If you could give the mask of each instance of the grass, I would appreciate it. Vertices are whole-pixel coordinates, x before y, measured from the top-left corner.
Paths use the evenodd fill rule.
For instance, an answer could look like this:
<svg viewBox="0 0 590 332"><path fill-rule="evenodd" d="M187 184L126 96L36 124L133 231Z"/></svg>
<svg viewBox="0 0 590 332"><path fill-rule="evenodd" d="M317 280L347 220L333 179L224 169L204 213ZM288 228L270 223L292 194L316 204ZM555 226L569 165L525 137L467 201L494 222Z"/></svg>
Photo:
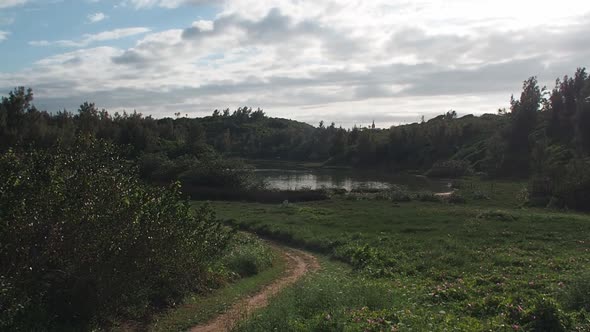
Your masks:
<svg viewBox="0 0 590 332"><path fill-rule="evenodd" d="M196 293L186 297L180 304L156 314L142 322L129 322L117 324L112 330L119 331L181 331L186 330L196 325L207 322L229 308L238 300L256 293L277 279L286 271L286 261L276 248L250 234L239 232L234 238L231 245L224 254L211 269L215 278L210 285L215 288L205 293Z"/></svg>
<svg viewBox="0 0 590 332"><path fill-rule="evenodd" d="M342 325L343 319L349 312L349 308L356 308L360 311L379 310L386 310L393 295L390 288L384 283L363 278L353 273L349 267L343 264L320 258L321 269L319 273L309 275L271 300L270 305L261 311L251 319L244 322L235 329L239 331L313 331L320 330L331 331ZM358 327L362 326L365 322L359 322Z"/></svg>
<svg viewBox="0 0 590 332"><path fill-rule="evenodd" d="M590 288L580 282L590 271L590 242L586 239L590 231L590 215L570 212L520 208L519 195L522 184L507 182L485 182L469 179L457 185L465 204L421 201L397 202L376 199L354 200L340 198L324 201L284 205L276 204L237 203L218 202L213 204L219 216L239 227L326 254L347 264L354 270L349 273L335 273L329 268L301 284L313 289L318 285L327 291L288 292L281 296L256 319L241 328L246 331L260 331L270 327L265 320L285 331L312 330L379 331L381 327L370 322L390 322L394 328L420 330L532 330L589 330L590 316L583 305L567 303L579 301L590 294L578 294ZM354 296L356 302L345 297L340 300L338 291L347 292L350 285L375 286L380 292L363 291ZM291 310L292 314L280 315L274 310ZM315 300L312 294L325 294ZM356 320L370 324L361 327ZM323 328L319 321L330 325Z"/></svg>
<svg viewBox="0 0 590 332"><path fill-rule="evenodd" d="M186 298L184 303L154 318L147 330L152 331L184 331L196 325L207 322L219 314L222 313L238 300L245 297L256 293L279 277L285 271L285 261L278 255L273 266L253 276L241 279L208 295L196 295Z"/></svg>

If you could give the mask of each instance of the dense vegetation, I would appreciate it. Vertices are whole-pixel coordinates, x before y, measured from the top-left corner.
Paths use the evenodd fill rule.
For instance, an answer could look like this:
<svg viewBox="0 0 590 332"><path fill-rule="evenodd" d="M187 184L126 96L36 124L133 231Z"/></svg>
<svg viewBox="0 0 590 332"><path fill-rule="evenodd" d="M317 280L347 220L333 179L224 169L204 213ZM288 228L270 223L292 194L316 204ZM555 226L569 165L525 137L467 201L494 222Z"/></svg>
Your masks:
<svg viewBox="0 0 590 332"><path fill-rule="evenodd" d="M191 119L176 114L176 118L155 119L136 113L110 114L105 110L100 111L91 103L83 103L75 115L66 111L51 113L37 110L32 104L32 91L18 88L2 99L0 107L0 151L16 145L46 147L57 141L68 144L79 134L86 134L129 147L128 157L140 160L142 177L159 183L179 180L195 193L205 187L247 190L260 187L244 163L231 157L251 159L261 158L319 162L323 164L389 170L420 170L434 176L459 176L480 172L492 177L531 178L529 190L531 204L580 209L590 208L583 198L590 193L589 155L590 151L590 78L584 69L578 69L573 76L557 80L552 92L540 87L534 77L525 81L520 98L511 98L511 109L477 117L470 115L459 118L454 110L425 122L382 129L372 127L345 129L321 123L316 127L294 121L267 117L263 111L242 107L233 112L215 110L211 116Z"/></svg>
<svg viewBox="0 0 590 332"><path fill-rule="evenodd" d="M233 225L315 251L323 253L352 267L352 271L333 263L323 262L323 270L274 300L268 308L241 327L241 331L401 331L406 330L429 331L585 331L590 328L589 299L590 248L586 236L590 230L590 217L586 215L534 209L522 209L521 182L492 182L469 179L461 181L459 192L464 200L423 200L420 193L408 193L409 199L396 195L349 193L327 201L277 205L246 203L214 203L222 217Z"/></svg>
<svg viewBox="0 0 590 332"><path fill-rule="evenodd" d="M327 274L318 274L283 296L261 316L242 326L246 330L285 330L332 329L375 330L408 326L473 330L494 329L499 326L537 330L549 326L554 330L589 329L587 267L589 249L583 235L589 231L587 215L522 208L534 206L590 210L590 77L581 68L572 76L558 80L552 92L540 87L534 77L525 81L520 97L511 99L511 108L494 114L458 117L454 110L424 122L382 129L372 127L345 129L322 123L316 127L294 121L267 117L262 110L214 111L211 116L191 119L183 117L156 119L136 113L111 114L84 102L77 113L39 111L33 104L33 91L18 87L0 101L0 330L89 329L127 319L149 321L155 309L172 306L194 292L203 293L230 280L251 276L269 268L274 258L268 247L219 225L211 209L204 207L194 210L182 199L181 191L194 197L272 202L318 200L313 203L270 205L220 202L216 207L233 225L312 249L348 263L355 273L329 263ZM511 182L488 187L478 180L443 199L430 193L409 193L399 188L378 192L339 192L330 200L326 191L293 194L266 191L245 161L237 158L306 161L325 166L339 166L390 171L415 170L434 177L510 178ZM194 316L180 324L185 328L196 321Z"/></svg>
<svg viewBox="0 0 590 332"><path fill-rule="evenodd" d="M32 330L80 328L117 317L138 318L147 313L150 308L164 306L177 300L187 292L201 290L211 286L213 276L210 268L229 242L231 233L216 222L212 210L206 207L193 212L188 204L179 200L178 186L167 188L152 187L141 183L128 164L119 158L113 146L90 139L79 139L66 148L57 147L49 150L8 151L0 157L0 281L0 330Z"/></svg>

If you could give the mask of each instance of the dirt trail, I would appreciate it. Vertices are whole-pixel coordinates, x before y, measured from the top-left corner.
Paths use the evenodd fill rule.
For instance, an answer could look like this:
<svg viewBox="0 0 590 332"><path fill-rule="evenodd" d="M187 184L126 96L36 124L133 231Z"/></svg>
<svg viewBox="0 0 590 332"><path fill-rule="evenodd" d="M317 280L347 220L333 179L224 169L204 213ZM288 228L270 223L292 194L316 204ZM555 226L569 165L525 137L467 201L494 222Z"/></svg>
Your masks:
<svg viewBox="0 0 590 332"><path fill-rule="evenodd" d="M307 273L319 269L319 264L317 258L310 254L299 250L282 247L278 247L285 259L287 268L283 276L276 280L271 284L265 287L258 293L243 299L236 303L228 310L207 323L195 326L189 330L192 332L211 332L230 331L239 321L248 317L256 310L264 307L268 304L268 300L286 287L297 281Z"/></svg>

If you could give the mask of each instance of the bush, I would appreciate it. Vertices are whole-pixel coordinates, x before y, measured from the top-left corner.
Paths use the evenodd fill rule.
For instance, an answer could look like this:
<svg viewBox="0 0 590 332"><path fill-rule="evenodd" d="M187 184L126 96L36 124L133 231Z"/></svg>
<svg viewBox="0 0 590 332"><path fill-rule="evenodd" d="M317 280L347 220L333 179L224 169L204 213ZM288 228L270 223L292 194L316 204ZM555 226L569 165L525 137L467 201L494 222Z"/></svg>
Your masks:
<svg viewBox="0 0 590 332"><path fill-rule="evenodd" d="M227 253L223 258L221 262L222 266L229 268L230 272L241 277L246 277L255 275L271 267L273 263L274 254L270 247L266 245L260 240L253 236L245 233L241 233L236 237Z"/></svg>
<svg viewBox="0 0 590 332"><path fill-rule="evenodd" d="M260 189L263 187L263 183L256 179L253 168L238 159L224 159L212 151L198 158L190 154L185 154L170 160L164 153L145 153L139 159L139 172L142 178L158 183L168 183L179 180L184 186L197 187L224 188L228 190L243 190Z"/></svg>
<svg viewBox="0 0 590 332"><path fill-rule="evenodd" d="M478 190L474 191L473 190L471 197L476 200L490 200L490 196L487 194L481 191L476 191Z"/></svg>
<svg viewBox="0 0 590 332"><path fill-rule="evenodd" d="M529 182L528 188L526 188L526 205L530 206L541 207L545 207L549 202L553 194L554 190L552 180L546 177L534 176Z"/></svg>
<svg viewBox="0 0 590 332"><path fill-rule="evenodd" d="M246 201L264 203L281 203L285 201L294 202L300 202L326 200L331 199L327 191L321 190L270 190L258 189L244 190L227 188L211 187L193 186L189 184L182 184L182 191L195 200L212 200L235 201Z"/></svg>
<svg viewBox="0 0 590 332"><path fill-rule="evenodd" d="M412 200L412 197L409 192L405 190L401 187L393 185L388 189L382 189L375 192L374 198L378 200L389 200L393 202L408 202Z"/></svg>
<svg viewBox="0 0 590 332"><path fill-rule="evenodd" d="M435 163L432 167L426 174L428 176L433 177L454 178L473 174L473 170L469 162L461 160L449 160Z"/></svg>
<svg viewBox="0 0 590 332"><path fill-rule="evenodd" d="M564 167L560 168L558 172L552 176L540 174L533 176L529 182L528 191L528 199L527 204L531 206L535 206L555 208L565 208L583 211L590 211L590 204L588 204L588 197L590 197L590 161L581 159L573 159L569 164Z"/></svg>
<svg viewBox="0 0 590 332"><path fill-rule="evenodd" d="M590 211L590 206L588 198L590 195L590 161L586 160L574 160L567 165L563 179L560 180L556 186L554 195L559 202L565 207L577 210Z"/></svg>
<svg viewBox="0 0 590 332"><path fill-rule="evenodd" d="M416 198L418 201L425 202L440 202L441 200L441 198L433 193L434 192L420 192L416 194Z"/></svg>
<svg viewBox="0 0 590 332"><path fill-rule="evenodd" d="M86 330L96 323L103 324L113 317L137 318L143 316L154 306L163 306L179 299L187 292L205 287L209 276L209 268L226 246L231 234L216 221L211 209L203 207L195 213L187 202L181 202L178 184L167 188L153 188L142 183L131 165L120 159L114 147L91 139L80 139L70 148L64 149L59 147L46 151L8 152L0 157L0 232L0 330Z"/></svg>
<svg viewBox="0 0 590 332"><path fill-rule="evenodd" d="M462 204L466 203L466 199L460 194L456 191L454 191L448 196L447 201L452 204Z"/></svg>
<svg viewBox="0 0 590 332"><path fill-rule="evenodd" d="M515 221L517 218L511 214L505 211L499 210L487 210L489 211L484 211L480 213L477 215L477 219L482 219L493 220L510 222L511 221Z"/></svg>
<svg viewBox="0 0 590 332"><path fill-rule="evenodd" d="M531 310L529 311L525 311L522 323L527 330L534 331L550 331L554 332L567 331L571 331L571 318L564 313L556 302L550 299L540 298L535 301Z"/></svg>
<svg viewBox="0 0 590 332"><path fill-rule="evenodd" d="M579 276L572 281L567 287L564 293L563 299L565 304L566 308L574 310L580 310L582 309L590 313L590 273L586 273Z"/></svg>
<svg viewBox="0 0 590 332"><path fill-rule="evenodd" d="M412 200L412 199L411 195L407 192L403 190L398 189L394 189L389 192L389 194L390 200L394 202L408 202Z"/></svg>

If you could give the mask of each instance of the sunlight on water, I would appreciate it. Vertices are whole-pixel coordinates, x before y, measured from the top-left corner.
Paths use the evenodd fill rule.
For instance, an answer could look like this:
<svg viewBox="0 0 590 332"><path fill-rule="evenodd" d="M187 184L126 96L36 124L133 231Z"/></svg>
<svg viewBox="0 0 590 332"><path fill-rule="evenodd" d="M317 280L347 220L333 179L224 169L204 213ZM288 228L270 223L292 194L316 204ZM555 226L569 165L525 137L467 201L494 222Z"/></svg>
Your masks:
<svg viewBox="0 0 590 332"><path fill-rule="evenodd" d="M374 172L355 172L348 170L298 170L276 169L257 169L256 172L259 178L263 179L269 189L289 190L308 189L335 188L342 188L349 191L356 188L379 189L386 189L393 185L403 186L411 190L425 190L437 192L441 192L448 191L448 181L439 179L431 179L420 176L412 175L396 175L382 174Z"/></svg>

